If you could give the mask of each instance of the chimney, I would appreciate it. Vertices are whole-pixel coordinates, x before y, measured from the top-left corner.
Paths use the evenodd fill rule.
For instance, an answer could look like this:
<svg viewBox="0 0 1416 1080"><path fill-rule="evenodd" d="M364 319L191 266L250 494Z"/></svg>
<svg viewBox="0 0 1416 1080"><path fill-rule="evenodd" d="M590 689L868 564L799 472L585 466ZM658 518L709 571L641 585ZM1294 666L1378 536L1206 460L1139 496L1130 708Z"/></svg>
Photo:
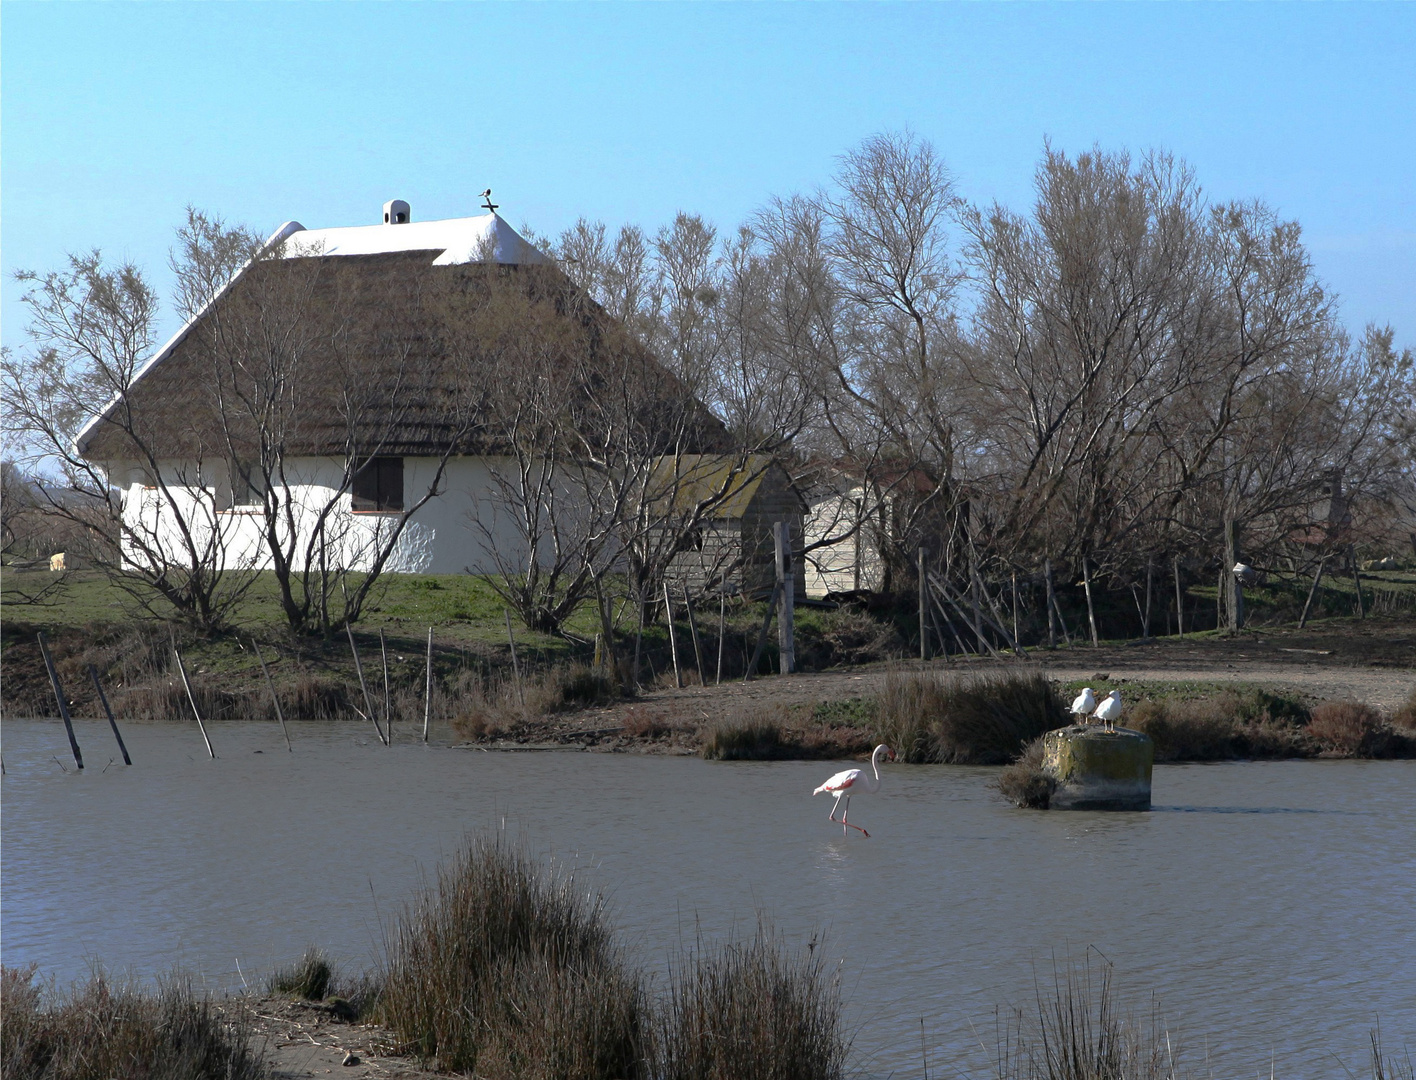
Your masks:
<svg viewBox="0 0 1416 1080"><path fill-rule="evenodd" d="M383 223L388 224L405 224L411 222L411 210L408 202L398 199L394 199L385 203L383 207Z"/></svg>

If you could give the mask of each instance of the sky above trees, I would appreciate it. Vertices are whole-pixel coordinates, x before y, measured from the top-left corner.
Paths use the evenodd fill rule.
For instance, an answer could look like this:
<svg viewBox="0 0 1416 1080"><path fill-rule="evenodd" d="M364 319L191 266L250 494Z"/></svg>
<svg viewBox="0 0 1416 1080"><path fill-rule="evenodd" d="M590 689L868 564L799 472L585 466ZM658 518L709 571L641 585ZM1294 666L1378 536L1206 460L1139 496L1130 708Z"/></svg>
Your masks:
<svg viewBox="0 0 1416 1080"><path fill-rule="evenodd" d="M478 213L476 193L491 186L507 220L553 236L582 216L655 229L686 209L730 230L767 201L827 183L842 155L873 132L908 128L937 147L967 201L1028 211L1045 139L1063 151L1165 148L1189 162L1212 200L1260 198L1301 227L1320 279L1340 296L1341 319L1356 333L1370 320L1395 325L1397 347L1416 345L1416 8L1411 5L1030 5L770 6L724 5L52 5L5 3L0 58L4 343L24 340L14 270L56 268L67 252L93 249L146 266L164 294L167 254L188 203L269 232L289 218L313 228L374 222L385 199L407 198L416 220Z"/></svg>

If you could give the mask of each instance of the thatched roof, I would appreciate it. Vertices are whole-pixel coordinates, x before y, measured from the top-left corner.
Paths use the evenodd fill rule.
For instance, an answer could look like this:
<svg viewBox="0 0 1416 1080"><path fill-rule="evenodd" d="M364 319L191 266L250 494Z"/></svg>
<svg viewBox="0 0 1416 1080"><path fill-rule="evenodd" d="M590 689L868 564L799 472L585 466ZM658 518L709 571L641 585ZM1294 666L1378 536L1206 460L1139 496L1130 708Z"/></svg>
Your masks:
<svg viewBox="0 0 1416 1080"><path fill-rule="evenodd" d="M622 426L624 409L642 430L660 431L668 448L718 449L723 445L723 426L619 325L495 215L457 221L314 231L289 226L148 363L122 399L117 400L85 427L77 440L80 453L95 461L141 458L136 444L151 446L159 458L223 458L253 452L262 433L278 435L287 456L495 454L505 447L507 409L540 409L540 423L572 424L593 441L598 427ZM620 407L615 425L604 415L607 407Z"/></svg>

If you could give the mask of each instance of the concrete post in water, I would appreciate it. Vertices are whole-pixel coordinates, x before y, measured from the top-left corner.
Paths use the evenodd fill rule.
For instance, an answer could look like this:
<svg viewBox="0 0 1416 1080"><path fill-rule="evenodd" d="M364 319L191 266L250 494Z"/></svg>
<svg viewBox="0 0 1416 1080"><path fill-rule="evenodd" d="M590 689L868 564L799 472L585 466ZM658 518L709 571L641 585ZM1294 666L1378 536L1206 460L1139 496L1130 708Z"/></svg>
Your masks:
<svg viewBox="0 0 1416 1080"><path fill-rule="evenodd" d="M1049 803L1050 809L1073 810L1149 810L1151 803L1151 788L1154 751L1152 740L1142 733L1123 728L1107 731L1095 725L1075 725L1050 732L1045 736L1043 770L1056 784Z"/></svg>

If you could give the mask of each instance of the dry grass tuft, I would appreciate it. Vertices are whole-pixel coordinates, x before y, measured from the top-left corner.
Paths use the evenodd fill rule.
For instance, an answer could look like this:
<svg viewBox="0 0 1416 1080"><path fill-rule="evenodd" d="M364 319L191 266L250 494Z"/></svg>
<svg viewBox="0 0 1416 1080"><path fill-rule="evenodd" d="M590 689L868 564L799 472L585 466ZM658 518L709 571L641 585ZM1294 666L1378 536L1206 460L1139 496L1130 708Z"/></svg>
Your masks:
<svg viewBox="0 0 1416 1080"><path fill-rule="evenodd" d="M1040 737L1029 744L1015 762L1003 768L996 781L997 789L1010 801L1021 808L1046 809L1050 806L1050 798L1056 786L1056 780L1044 771L1044 739Z"/></svg>
<svg viewBox="0 0 1416 1080"><path fill-rule="evenodd" d="M1394 734L1385 723L1380 713L1369 705L1352 701L1331 701L1321 703L1313 708L1307 730L1309 736L1316 742L1324 756L1349 757L1384 757L1390 754Z"/></svg>
<svg viewBox="0 0 1416 1080"><path fill-rule="evenodd" d="M711 760L773 760L787 755L787 740L783 731L791 720L788 710L780 706L776 708L757 709L736 713L704 728L700 750L701 756Z"/></svg>
<svg viewBox="0 0 1416 1080"><path fill-rule="evenodd" d="M1399 706L1391 718L1392 726L1416 734L1416 690L1414 690L1406 702Z"/></svg>
<svg viewBox="0 0 1416 1080"><path fill-rule="evenodd" d="M125 983L114 983L103 971L95 971L88 982L63 995L37 985L34 967L0 969L0 1005L5 1019L0 1029L0 1074L8 1080L259 1080L268 1074L261 1056L251 1048L249 1017L240 1006L218 1011L207 997L197 997L188 981L174 976L162 982L154 994Z"/></svg>
<svg viewBox="0 0 1416 1080"><path fill-rule="evenodd" d="M839 986L814 950L792 952L768 929L760 925L753 940L706 951L700 941L697 951L682 957L671 973L669 994L655 1029L653 1044L653 1075L659 1080L836 1080L844 1075L849 1045L842 1031Z"/></svg>
<svg viewBox="0 0 1416 1080"><path fill-rule="evenodd" d="M1297 703L1260 691L1226 691L1210 697L1190 700L1143 700L1133 707L1127 717L1126 726L1152 737L1157 762L1231 760L1239 757L1268 759L1310 756L1301 726L1308 716Z"/></svg>
<svg viewBox="0 0 1416 1080"><path fill-rule="evenodd" d="M444 1070L474 1073L489 1080L536 1077L570 1080L619 1080L643 1075L642 1032L647 1007L638 978L629 971L605 921L602 898L582 892L572 877L536 866L524 853L499 840L474 842L457 861L439 870L437 881L399 918L387 947L387 966L377 1015L421 1058Z"/></svg>
<svg viewBox="0 0 1416 1080"><path fill-rule="evenodd" d="M956 678L938 671L908 672L896 670L888 674L875 711L875 738L892 746L903 761L972 764L1003 764L1013 761L1031 741L1070 722L1065 706L1053 685L1040 673Z"/></svg>

